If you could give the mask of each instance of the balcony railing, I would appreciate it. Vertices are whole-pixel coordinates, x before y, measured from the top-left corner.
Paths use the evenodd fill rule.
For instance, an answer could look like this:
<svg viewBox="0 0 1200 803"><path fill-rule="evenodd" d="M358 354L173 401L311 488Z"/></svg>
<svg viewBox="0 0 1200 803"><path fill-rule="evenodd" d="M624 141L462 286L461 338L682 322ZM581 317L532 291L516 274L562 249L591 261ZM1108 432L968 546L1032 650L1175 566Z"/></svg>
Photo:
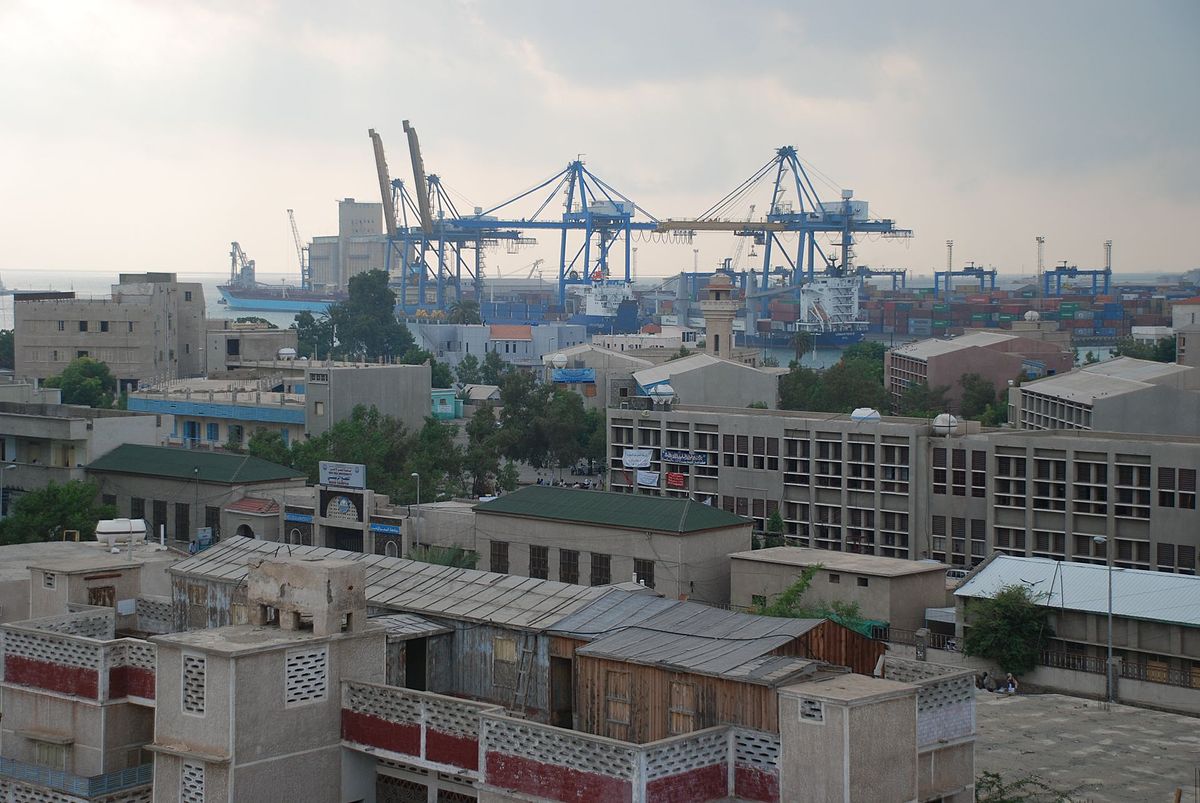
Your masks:
<svg viewBox="0 0 1200 803"><path fill-rule="evenodd" d="M136 767L89 777L78 776L70 773L15 760L10 758L0 757L0 777L48 788L61 792L82 797L91 797L118 792L151 783L153 778L153 763L144 764Z"/></svg>

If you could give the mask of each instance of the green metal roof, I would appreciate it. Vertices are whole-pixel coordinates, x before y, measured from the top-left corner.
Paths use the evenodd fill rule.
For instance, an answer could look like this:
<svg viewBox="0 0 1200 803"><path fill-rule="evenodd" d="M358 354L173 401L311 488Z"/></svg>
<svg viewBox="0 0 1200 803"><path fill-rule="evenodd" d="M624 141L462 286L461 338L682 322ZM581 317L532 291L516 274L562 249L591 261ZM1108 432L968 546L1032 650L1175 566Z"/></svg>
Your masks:
<svg viewBox="0 0 1200 803"><path fill-rule="evenodd" d="M593 524L624 528L674 533L687 533L748 524L748 520L723 510L691 500L558 487L532 485L475 506L479 512Z"/></svg>
<svg viewBox="0 0 1200 803"><path fill-rule="evenodd" d="M305 476L304 473L251 456L167 447L124 444L86 466L89 471L125 473L226 484L252 483L291 479Z"/></svg>

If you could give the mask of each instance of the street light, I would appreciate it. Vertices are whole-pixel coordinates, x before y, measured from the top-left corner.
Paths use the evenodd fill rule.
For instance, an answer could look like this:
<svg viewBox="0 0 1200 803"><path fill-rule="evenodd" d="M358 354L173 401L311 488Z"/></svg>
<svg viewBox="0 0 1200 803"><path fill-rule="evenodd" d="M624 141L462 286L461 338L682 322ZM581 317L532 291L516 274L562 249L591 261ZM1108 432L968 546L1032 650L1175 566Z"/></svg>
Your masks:
<svg viewBox="0 0 1200 803"><path fill-rule="evenodd" d="M1112 550L1108 546L1108 538L1104 536L1093 536L1093 542L1097 544L1104 544L1106 553L1108 597L1107 622L1107 650L1106 673L1107 699L1109 703L1115 702L1113 643L1113 588L1112 584L1113 570Z"/></svg>
<svg viewBox="0 0 1200 803"><path fill-rule="evenodd" d="M418 472L413 472L410 476L416 480L416 499L417 515L419 519L420 505L420 476Z"/></svg>
<svg viewBox="0 0 1200 803"><path fill-rule="evenodd" d="M6 515L6 505L4 504L5 484L5 479L4 474L7 470L17 468L16 464L11 463L0 467L0 519L3 519Z"/></svg>

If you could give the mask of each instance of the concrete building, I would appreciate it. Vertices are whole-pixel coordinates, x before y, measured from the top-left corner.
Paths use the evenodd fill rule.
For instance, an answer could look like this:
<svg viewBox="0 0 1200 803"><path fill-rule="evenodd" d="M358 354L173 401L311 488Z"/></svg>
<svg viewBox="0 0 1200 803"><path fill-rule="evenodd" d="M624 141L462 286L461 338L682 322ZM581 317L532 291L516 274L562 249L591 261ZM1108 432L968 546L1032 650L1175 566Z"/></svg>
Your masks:
<svg viewBox="0 0 1200 803"><path fill-rule="evenodd" d="M127 397L129 410L173 417L169 443L187 446L217 448L229 443L244 444L259 427L279 431L286 444L323 433L335 424L350 417L356 405L374 406L381 412L399 419L410 429L419 429L431 412L431 368L427 365L320 363L304 361L273 362L278 371L262 371L251 377L232 379L194 379L163 383L133 392Z"/></svg>
<svg viewBox="0 0 1200 803"><path fill-rule="evenodd" d="M633 581L673 599L695 598L707 602L728 603L729 573L728 553L751 547L751 522L717 508L686 499L621 496L604 492L534 485L477 505L471 542L455 544L478 552L480 569L592 586ZM433 539L434 533L427 526L420 537Z"/></svg>
<svg viewBox="0 0 1200 803"><path fill-rule="evenodd" d="M1113 640L1118 690L1123 681L1146 681L1194 688L1200 684L1200 577L1118 567L1112 572ZM1007 585L1028 584L1038 590L1038 604L1046 609L1053 634L1049 649L1059 656L1059 668L1103 675L1108 643L1108 566L1039 558L1020 557L997 553L975 569L965 583L955 591L957 632L960 637L972 626L975 601L990 598ZM1171 690L1160 689L1164 705Z"/></svg>
<svg viewBox="0 0 1200 803"><path fill-rule="evenodd" d="M107 410L71 405L0 402L0 459L3 463L0 502L0 513L7 513L9 504L23 492L42 489L52 482L58 484L85 479L85 466L124 443L157 446L170 428L170 418L115 410Z"/></svg>
<svg viewBox="0 0 1200 803"><path fill-rule="evenodd" d="M636 395L653 397L656 388L666 385L673 389L675 399L682 404L718 407L745 408L755 404L774 410L778 405L779 377L787 373L787 369L775 368L759 368L706 353L692 355L634 372Z"/></svg>
<svg viewBox="0 0 1200 803"><path fill-rule="evenodd" d="M494 352L506 363L516 368L533 369L543 364L543 357L588 342L588 337L585 325L556 323L524 324L454 324L434 321L408 320L405 324L414 337L418 346L431 352L435 358L455 368L466 355L473 355L482 363L488 352Z"/></svg>
<svg viewBox="0 0 1200 803"><path fill-rule="evenodd" d="M1009 328L1010 333L1019 337L1053 343L1065 351L1070 351L1072 347L1070 331L1061 329L1058 320L1042 320L1039 312L1032 310L1025 313L1022 319L1012 321Z"/></svg>
<svg viewBox="0 0 1200 803"><path fill-rule="evenodd" d="M209 320L206 336L206 367L208 377L240 366L245 362L272 361L288 354L286 350L291 349L290 357L294 357L297 346L297 332L293 329L272 328L260 323L238 323L229 319Z"/></svg>
<svg viewBox="0 0 1200 803"><path fill-rule="evenodd" d="M199 528L210 528L213 535L221 535L221 511L224 506L252 492L305 486L305 476L300 472L250 456L226 453L124 444L86 465L87 477L98 485L101 499L116 506L119 516L145 520L151 527L151 539L156 540L162 531L169 540L187 543L196 540Z"/></svg>
<svg viewBox="0 0 1200 803"><path fill-rule="evenodd" d="M706 298L700 304L704 316L705 326L705 352L715 357L726 359L732 359L734 355L733 321L743 304L734 298L735 290L728 274L723 272L717 272L709 281L706 292Z"/></svg>
<svg viewBox="0 0 1200 803"><path fill-rule="evenodd" d="M925 626L925 608L946 606L945 565L935 562L915 561L861 554L783 546L730 554L730 603L742 608L769 603L795 583L805 568L813 566L819 567L803 599L806 605L839 603L856 604L863 618L887 623L894 627L914 631Z"/></svg>
<svg viewBox="0 0 1200 803"><path fill-rule="evenodd" d="M596 347L622 353L626 353L657 363L670 359L681 349L695 350L699 341L699 334L696 330L685 327L669 325L665 326L650 325L640 332L629 334L594 334L590 341Z"/></svg>
<svg viewBox="0 0 1200 803"><path fill-rule="evenodd" d="M643 358L599 347L594 344L585 343L543 355L543 381L552 382L582 395L585 408L598 410L620 406L621 402L636 395L636 384L633 378L634 372L652 367L653 363ZM560 355L564 364L560 367L555 363Z"/></svg>
<svg viewBox="0 0 1200 803"><path fill-rule="evenodd" d="M1178 364L1163 363L1123 357L1084 366L1070 372L1023 384L1008 390L1009 420L1020 429L1065 429L1195 436L1200 435L1200 369Z"/></svg>
<svg viewBox="0 0 1200 803"><path fill-rule="evenodd" d="M1171 327L1176 331L1187 326L1200 324L1200 296L1187 299L1176 300L1171 303Z"/></svg>
<svg viewBox="0 0 1200 803"><path fill-rule="evenodd" d="M1176 330L1176 360L1178 364L1200 369L1200 323L1186 325Z"/></svg>
<svg viewBox="0 0 1200 803"><path fill-rule="evenodd" d="M73 293L44 298L37 294L14 295L15 371L17 377L41 380L60 374L73 359L87 356L108 364L121 389L136 387L139 382L205 375L206 319L202 284L178 282L174 273L147 273L143 274L121 274L108 299L77 299Z"/></svg>
<svg viewBox="0 0 1200 803"><path fill-rule="evenodd" d="M338 235L313 237L309 247L309 263L314 289L321 291L338 291L347 289L350 278L366 271L387 269L387 253L388 243L384 233L383 208L381 203L359 202L352 198L346 198L338 202Z"/></svg>
<svg viewBox="0 0 1200 803"><path fill-rule="evenodd" d="M1034 378L1068 372L1074 365L1073 354L1056 343L1026 338L1004 333L980 331L949 339L928 339L890 349L885 355L884 381L894 407L898 406L907 388L915 384L926 383L930 388L947 387L946 397L955 413L962 396L961 378L964 374L975 373L992 382L998 392L1003 392L1011 379Z"/></svg>

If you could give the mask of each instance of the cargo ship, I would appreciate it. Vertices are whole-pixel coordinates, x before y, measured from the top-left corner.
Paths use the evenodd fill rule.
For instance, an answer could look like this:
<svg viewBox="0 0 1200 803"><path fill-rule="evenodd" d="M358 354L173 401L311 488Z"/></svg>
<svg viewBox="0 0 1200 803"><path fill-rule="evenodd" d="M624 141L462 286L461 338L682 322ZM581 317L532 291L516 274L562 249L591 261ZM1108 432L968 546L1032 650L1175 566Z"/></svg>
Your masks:
<svg viewBox="0 0 1200 803"><path fill-rule="evenodd" d="M348 296L344 293L331 293L308 290L292 285L271 285L259 283L248 286L237 284L226 284L218 286L222 301L232 310L246 310L280 312L311 312L315 314L322 314L327 312L330 305L345 300Z"/></svg>

